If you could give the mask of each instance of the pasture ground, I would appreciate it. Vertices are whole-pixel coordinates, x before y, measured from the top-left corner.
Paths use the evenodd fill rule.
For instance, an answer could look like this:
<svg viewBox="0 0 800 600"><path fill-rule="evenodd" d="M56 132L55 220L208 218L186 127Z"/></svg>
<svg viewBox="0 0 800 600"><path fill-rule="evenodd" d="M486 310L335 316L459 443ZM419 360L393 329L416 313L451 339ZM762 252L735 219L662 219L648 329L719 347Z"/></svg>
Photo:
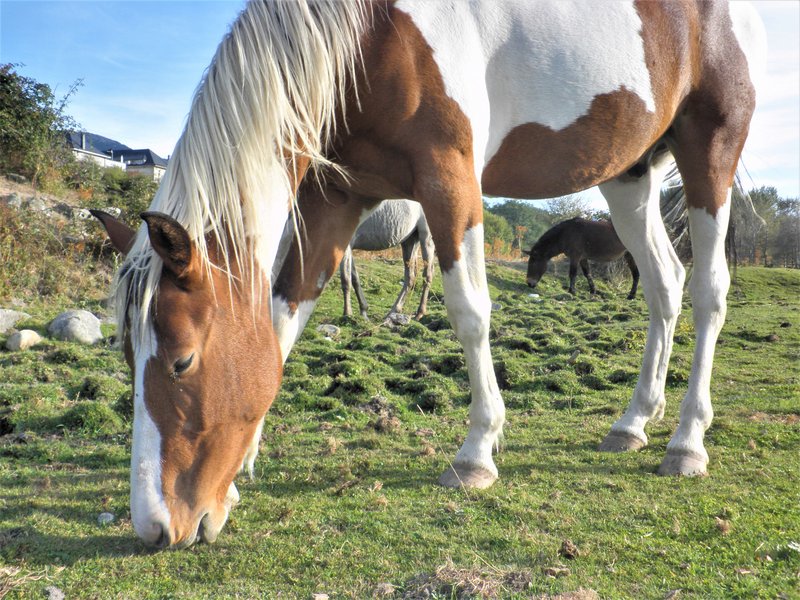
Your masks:
<svg viewBox="0 0 800 600"><path fill-rule="evenodd" d="M546 275L535 299L523 283L522 263L488 265L494 311L492 329L494 360L508 410L505 442L496 459L502 478L486 491L445 490L434 484L466 434L468 386L462 353L446 320L438 274L427 317L396 329L380 324L399 288L399 260L360 260L372 321L342 318L338 282L329 285L312 320L288 362L281 394L267 417L255 480L237 479L242 498L217 543L175 552L151 552L136 540L129 519L130 377L120 353L107 344L89 348L50 340L25 354L0 351L0 472L0 598L41 598L46 586L57 586L70 598L308 598L322 592L333 598L400 597L457 598L475 596L534 598L573 592L572 598L800 598L800 271L742 267L729 295L728 320L718 346L712 390L716 417L706 437L711 476L687 480L654 475L676 421L694 346L688 299L678 326L668 382L666 417L649 427L650 446L633 454L599 454L595 448L631 396L645 339L646 307L642 297L626 302L627 278L613 284L597 281L603 297L589 297L582 279L575 299L564 293L565 283ZM62 307L33 301L25 308L40 333ZM315 331L322 321L341 327L335 340ZM93 293L84 307L102 311L101 293ZM117 515L112 525L97 525L99 512Z"/></svg>

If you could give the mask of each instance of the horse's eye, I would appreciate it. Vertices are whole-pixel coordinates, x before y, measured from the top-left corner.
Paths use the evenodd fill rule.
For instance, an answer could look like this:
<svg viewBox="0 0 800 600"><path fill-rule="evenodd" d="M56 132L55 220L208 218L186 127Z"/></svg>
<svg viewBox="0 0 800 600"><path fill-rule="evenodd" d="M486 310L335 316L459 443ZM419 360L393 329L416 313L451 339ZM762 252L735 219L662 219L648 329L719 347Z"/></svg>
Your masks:
<svg viewBox="0 0 800 600"><path fill-rule="evenodd" d="M185 372L191 365L194 357L194 353L189 355L178 360L174 364L173 371L174 375L178 376Z"/></svg>

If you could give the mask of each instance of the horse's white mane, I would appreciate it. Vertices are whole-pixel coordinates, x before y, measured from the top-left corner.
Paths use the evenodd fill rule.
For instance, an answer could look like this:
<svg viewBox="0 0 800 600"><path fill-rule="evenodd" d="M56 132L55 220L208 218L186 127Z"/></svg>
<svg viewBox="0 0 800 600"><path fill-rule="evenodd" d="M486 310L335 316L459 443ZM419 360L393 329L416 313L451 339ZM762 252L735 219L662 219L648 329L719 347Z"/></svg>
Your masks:
<svg viewBox="0 0 800 600"><path fill-rule="evenodd" d="M230 267L234 261L242 272L254 275L257 268L269 273L270 265L256 265L259 248L258 224L259 202L282 203L289 209L290 179L296 156L310 157L312 169L328 163L323 153L333 134L335 106L344 105L345 79L354 77L359 61L359 41L366 25L368 10L361 0L251 0L222 41L196 92L183 134L177 144L164 177L149 209L170 215L186 228L210 271L206 235L212 235L221 246L230 285L234 285ZM146 226L141 226L116 280L115 300L120 340L128 324L132 338L141 341L149 318L163 263L150 245Z"/></svg>

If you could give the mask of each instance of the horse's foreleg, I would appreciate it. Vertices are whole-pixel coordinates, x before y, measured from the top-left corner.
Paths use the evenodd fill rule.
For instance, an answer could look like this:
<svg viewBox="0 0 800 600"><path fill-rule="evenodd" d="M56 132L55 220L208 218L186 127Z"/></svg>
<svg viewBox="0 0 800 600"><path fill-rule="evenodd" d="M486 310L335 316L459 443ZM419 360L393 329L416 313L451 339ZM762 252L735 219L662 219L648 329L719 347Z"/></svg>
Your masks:
<svg viewBox="0 0 800 600"><path fill-rule="evenodd" d="M587 259L583 257L580 261L580 266L582 270L583 274L587 280L591 294L596 294L596 289L591 273L590 267Z"/></svg>
<svg viewBox="0 0 800 600"><path fill-rule="evenodd" d="M569 290L568 288L569 294L576 295L575 285L577 276L578 266L578 261L570 256L569 275Z"/></svg>
<svg viewBox="0 0 800 600"><path fill-rule="evenodd" d="M339 268L341 285L343 296L343 316L352 316L352 309L350 295L352 285L351 276L353 269L352 248L348 245L342 258Z"/></svg>
<svg viewBox="0 0 800 600"><path fill-rule="evenodd" d="M421 227L418 231L420 238L422 259L423 261L423 286L421 291L419 307L415 316L417 320L421 319L426 313L427 309L427 303L434 272L434 252L435 254L433 239L426 225L424 231Z"/></svg>
<svg viewBox="0 0 800 600"><path fill-rule="evenodd" d="M684 270L670 243L659 210L659 189L669 163L662 159L640 177L625 175L599 187L608 202L613 222L619 236L634 258L640 269L645 297L649 308L650 320L641 371L631 402L622 417L613 424L611 430L600 445L600 450L607 451L636 450L648 444L644 428L649 419L662 417L665 404L664 389L674 330L680 312L684 275Z"/></svg>
<svg viewBox="0 0 800 600"><path fill-rule="evenodd" d="M416 256L419 243L417 235L414 234L401 243L403 259L404 271L403 284L400 292L390 312L402 312L405 301L408 294L414 288L416 281L417 269Z"/></svg>
<svg viewBox="0 0 800 600"><path fill-rule="evenodd" d="M639 271L635 261L630 253L626 251L624 254L624 258L628 266L632 276L632 286L627 298L629 301L635 298L639 280Z"/></svg>
<svg viewBox="0 0 800 600"><path fill-rule="evenodd" d="M462 154L457 154L442 162L446 166L434 174L429 186L425 180L420 182L420 193L415 197L423 206L436 246L442 271L444 295L448 316L455 333L464 348L471 390L470 425L468 435L450 467L440 476L439 483L449 487L488 487L496 480L498 473L491 455L501 433L505 417L505 410L495 376L489 344L489 332L491 305L485 271L481 196L472 165L464 165Z"/></svg>
<svg viewBox="0 0 800 600"><path fill-rule="evenodd" d="M373 208L377 202L354 198L337 190L329 189L323 192L314 183L302 188L298 198L298 207L303 217L304 228L301 234L301 243L295 238L273 287L273 324L281 349L284 362L294 344L302 332L324 287L338 266L363 215Z"/></svg>

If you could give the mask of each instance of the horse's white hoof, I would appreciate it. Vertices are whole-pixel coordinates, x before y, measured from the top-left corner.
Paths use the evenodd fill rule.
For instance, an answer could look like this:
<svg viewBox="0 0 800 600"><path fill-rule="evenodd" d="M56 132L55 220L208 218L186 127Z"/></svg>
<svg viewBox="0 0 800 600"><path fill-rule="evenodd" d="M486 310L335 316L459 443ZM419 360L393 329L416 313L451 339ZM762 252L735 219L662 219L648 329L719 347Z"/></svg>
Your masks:
<svg viewBox="0 0 800 600"><path fill-rule="evenodd" d="M667 476L671 475L692 476L703 476L707 475L707 459L700 454L689 450L667 450L666 455L658 470L659 475Z"/></svg>
<svg viewBox="0 0 800 600"><path fill-rule="evenodd" d="M491 486L497 480L497 476L486 468L471 466L460 462L449 467L443 472L438 481L441 486L452 488L484 489Z"/></svg>
<svg viewBox="0 0 800 600"><path fill-rule="evenodd" d="M611 430L606 436L597 449L603 452L615 452L636 451L646 446L648 442L630 433Z"/></svg>

